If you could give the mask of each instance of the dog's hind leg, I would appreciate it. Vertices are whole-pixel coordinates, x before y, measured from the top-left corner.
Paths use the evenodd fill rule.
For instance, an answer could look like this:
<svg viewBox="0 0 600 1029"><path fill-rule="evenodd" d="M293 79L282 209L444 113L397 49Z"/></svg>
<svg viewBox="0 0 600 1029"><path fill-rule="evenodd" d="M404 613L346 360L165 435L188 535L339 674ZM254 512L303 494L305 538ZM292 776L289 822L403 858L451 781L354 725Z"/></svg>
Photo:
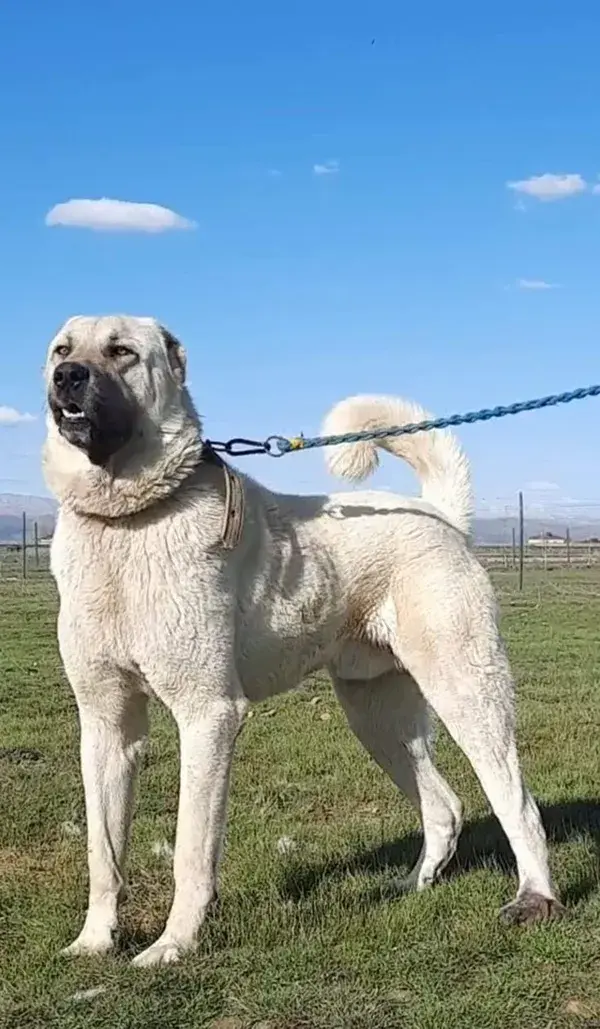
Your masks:
<svg viewBox="0 0 600 1029"><path fill-rule="evenodd" d="M433 570L432 579L421 583L423 589L403 618L394 647L399 658L415 677L425 697L470 761L509 841L517 862L519 881L517 898L503 909L504 920L516 923L532 922L563 914L564 910L558 901L550 877L546 838L537 805L523 781L517 749L512 677L496 623L495 603L489 579L474 559L464 580L447 578L443 569Z"/></svg>
<svg viewBox="0 0 600 1029"><path fill-rule="evenodd" d="M359 681L334 678L334 687L354 733L370 754L418 810L422 820L424 839L420 856L409 876L397 885L404 889L423 889L437 878L454 854L462 822L462 808L459 800L435 767L431 758L430 727L427 706L417 685L409 675L394 671L385 674L374 680Z"/></svg>

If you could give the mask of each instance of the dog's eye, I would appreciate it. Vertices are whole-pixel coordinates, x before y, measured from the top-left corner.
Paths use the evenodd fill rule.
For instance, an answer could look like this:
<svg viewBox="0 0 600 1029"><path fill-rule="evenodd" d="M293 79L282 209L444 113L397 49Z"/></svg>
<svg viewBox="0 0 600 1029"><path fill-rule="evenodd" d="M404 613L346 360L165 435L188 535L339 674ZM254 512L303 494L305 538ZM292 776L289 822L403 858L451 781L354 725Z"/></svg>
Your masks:
<svg viewBox="0 0 600 1029"><path fill-rule="evenodd" d="M71 349L68 344L58 345L54 351L55 355L61 357L66 357L70 355Z"/></svg>
<svg viewBox="0 0 600 1029"><path fill-rule="evenodd" d="M111 356L119 358L119 357L136 356L134 351L126 346L120 345L116 345L111 348Z"/></svg>

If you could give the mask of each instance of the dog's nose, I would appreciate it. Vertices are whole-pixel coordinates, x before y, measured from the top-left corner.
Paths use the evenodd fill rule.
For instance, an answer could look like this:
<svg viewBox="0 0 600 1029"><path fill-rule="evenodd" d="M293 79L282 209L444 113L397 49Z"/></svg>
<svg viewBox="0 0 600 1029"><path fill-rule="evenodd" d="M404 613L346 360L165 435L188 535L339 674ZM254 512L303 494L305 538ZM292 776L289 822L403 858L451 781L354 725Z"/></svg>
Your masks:
<svg viewBox="0 0 600 1029"><path fill-rule="evenodd" d="M57 388L62 389L74 388L82 386L89 380L90 374L89 369L86 365L76 362L63 362L56 367L53 377L54 384Z"/></svg>

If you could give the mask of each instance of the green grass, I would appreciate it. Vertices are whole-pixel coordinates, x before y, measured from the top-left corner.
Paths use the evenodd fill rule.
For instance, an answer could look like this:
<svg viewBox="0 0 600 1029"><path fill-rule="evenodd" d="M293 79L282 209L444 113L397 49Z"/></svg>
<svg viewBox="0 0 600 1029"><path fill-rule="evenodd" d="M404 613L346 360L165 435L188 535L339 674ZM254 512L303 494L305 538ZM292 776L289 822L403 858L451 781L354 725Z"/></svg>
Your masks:
<svg viewBox="0 0 600 1029"><path fill-rule="evenodd" d="M385 884L410 867L419 847L418 823L411 809L353 739L326 681L314 678L298 693L257 708L241 736L235 764L227 843L222 869L220 907L203 930L199 953L178 967L134 973L127 960L161 931L171 892L169 861L153 852L156 842L173 841L177 791L177 749L173 725L160 709L153 710L152 741L143 772L131 854L130 897L123 910L122 953L109 959L64 961L56 953L78 933L85 910L86 869L83 800L78 764L76 708L60 668L55 642L55 596L46 576L38 574L26 582L0 580L0 746L8 749L0 757L0 1025L7 1028L185 1029L189 1027L287 1029L525 1029L600 1025L600 575L592 570L528 578L526 593L516 594L512 573L497 575L505 632L518 680L520 742L527 778L544 808L554 874L573 915L568 921L527 930L502 927L496 911L515 891L515 876L507 845L466 762L442 732L438 762L466 804L467 820L457 859L440 885L423 894L387 901ZM276 843L284 836L293 841L291 852L280 854ZM73 996L96 987L102 991L77 1001Z"/></svg>

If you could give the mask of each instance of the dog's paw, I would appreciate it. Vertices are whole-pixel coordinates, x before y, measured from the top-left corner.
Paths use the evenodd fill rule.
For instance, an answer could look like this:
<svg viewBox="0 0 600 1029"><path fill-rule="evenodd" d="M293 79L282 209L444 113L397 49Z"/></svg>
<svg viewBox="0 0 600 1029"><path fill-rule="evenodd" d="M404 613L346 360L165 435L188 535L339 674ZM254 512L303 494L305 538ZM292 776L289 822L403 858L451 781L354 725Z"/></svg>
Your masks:
<svg viewBox="0 0 600 1029"><path fill-rule="evenodd" d="M60 954L62 957L99 956L107 954L114 949L115 942L114 935L111 930L102 929L93 931L85 930L79 935L73 943L61 950Z"/></svg>
<svg viewBox="0 0 600 1029"><path fill-rule="evenodd" d="M530 925L543 921L555 920L568 916L568 911L557 899L547 897L531 891L525 891L513 901L502 908L500 912L500 918L506 925Z"/></svg>
<svg viewBox="0 0 600 1029"><path fill-rule="evenodd" d="M133 959L132 965L137 968L146 968L171 964L178 962L183 958L184 954L190 950L177 945L175 941L166 939L159 939L153 944Z"/></svg>
<svg viewBox="0 0 600 1029"><path fill-rule="evenodd" d="M436 879L434 875L423 875L418 867L404 877L399 877L392 879L387 888L389 892L390 896L400 896L415 892L420 892L427 889L436 883Z"/></svg>

